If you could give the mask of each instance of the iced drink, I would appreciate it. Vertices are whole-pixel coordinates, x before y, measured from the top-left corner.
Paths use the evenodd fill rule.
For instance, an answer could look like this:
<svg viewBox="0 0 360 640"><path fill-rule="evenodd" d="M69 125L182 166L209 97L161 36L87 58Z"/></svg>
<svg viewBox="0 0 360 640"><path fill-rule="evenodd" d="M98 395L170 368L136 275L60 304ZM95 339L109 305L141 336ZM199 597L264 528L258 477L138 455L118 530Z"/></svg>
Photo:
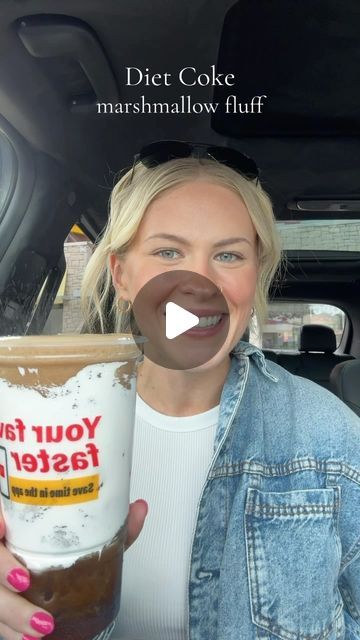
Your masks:
<svg viewBox="0 0 360 640"><path fill-rule="evenodd" d="M126 536L126 520L129 503L129 485L136 393L136 367L140 353L132 336L123 334L109 335L43 336L0 338L0 477L2 510L6 525L6 545L28 568L31 574L31 586L24 597L54 614L56 624L55 631L47 637L52 640L89 640L107 638L119 609L123 549Z"/></svg>

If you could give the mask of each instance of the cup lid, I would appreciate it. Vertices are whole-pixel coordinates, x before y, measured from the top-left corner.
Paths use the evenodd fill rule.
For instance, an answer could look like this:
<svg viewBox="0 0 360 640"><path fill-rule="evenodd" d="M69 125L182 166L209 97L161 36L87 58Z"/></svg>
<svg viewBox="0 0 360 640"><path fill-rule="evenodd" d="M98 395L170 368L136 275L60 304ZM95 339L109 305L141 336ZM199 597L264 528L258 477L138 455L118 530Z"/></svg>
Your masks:
<svg viewBox="0 0 360 640"><path fill-rule="evenodd" d="M135 338L132 334L65 334L26 336L6 336L0 337L0 363L11 362L17 363L21 361L43 362L48 361L75 361L80 360L92 362L105 362L136 358L142 355L139 347L146 339L140 336Z"/></svg>

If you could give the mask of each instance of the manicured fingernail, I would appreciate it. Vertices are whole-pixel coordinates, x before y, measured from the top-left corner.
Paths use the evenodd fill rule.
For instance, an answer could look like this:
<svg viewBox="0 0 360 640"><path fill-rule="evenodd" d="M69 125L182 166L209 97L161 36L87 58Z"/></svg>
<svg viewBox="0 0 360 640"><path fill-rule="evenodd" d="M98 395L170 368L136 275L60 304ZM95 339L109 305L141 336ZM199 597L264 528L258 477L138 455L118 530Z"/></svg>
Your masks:
<svg viewBox="0 0 360 640"><path fill-rule="evenodd" d="M36 612L32 617L30 621L31 627L36 631L45 635L51 633L54 629L55 625L53 617L51 615L44 612Z"/></svg>
<svg viewBox="0 0 360 640"><path fill-rule="evenodd" d="M7 576L7 580L10 585L19 591L24 591L29 588L30 584L30 577L28 573L25 569L19 568L15 568L10 571Z"/></svg>
<svg viewBox="0 0 360 640"><path fill-rule="evenodd" d="M23 635L22 638L22 640L39 640L39 638L33 636L27 635Z"/></svg>

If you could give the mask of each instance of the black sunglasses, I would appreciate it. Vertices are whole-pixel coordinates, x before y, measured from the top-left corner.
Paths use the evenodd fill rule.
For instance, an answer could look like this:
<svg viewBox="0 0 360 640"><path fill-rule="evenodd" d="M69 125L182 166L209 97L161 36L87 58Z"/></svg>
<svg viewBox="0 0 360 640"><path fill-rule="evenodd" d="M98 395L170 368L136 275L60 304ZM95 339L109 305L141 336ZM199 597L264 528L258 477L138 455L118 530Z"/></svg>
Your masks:
<svg viewBox="0 0 360 640"><path fill-rule="evenodd" d="M131 181L133 176L136 163L140 162L148 168L152 168L172 160L190 157L203 158L209 158L226 165L250 180L254 180L258 181L259 175L259 170L255 162L250 158L244 154L236 150L230 148L202 143L195 143L173 140L164 140L149 144L142 148L140 152L135 155L131 177Z"/></svg>

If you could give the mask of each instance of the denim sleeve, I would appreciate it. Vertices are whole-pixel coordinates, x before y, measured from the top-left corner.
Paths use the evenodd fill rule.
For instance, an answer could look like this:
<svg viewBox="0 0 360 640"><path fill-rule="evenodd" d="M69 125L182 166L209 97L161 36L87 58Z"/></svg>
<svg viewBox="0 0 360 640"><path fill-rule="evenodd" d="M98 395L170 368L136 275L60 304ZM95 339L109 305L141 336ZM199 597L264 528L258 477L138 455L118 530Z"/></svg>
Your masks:
<svg viewBox="0 0 360 640"><path fill-rule="evenodd" d="M340 577L339 582L339 587L342 597L344 605L344 609L345 623L348 635L346 635L346 640L355 638L356 640L360 640L360 547L358 552L352 561L346 567Z"/></svg>
<svg viewBox="0 0 360 640"><path fill-rule="evenodd" d="M344 610L345 632L345 640L359 640L360 638L360 633L358 624L353 620L347 612L345 608Z"/></svg>
<svg viewBox="0 0 360 640"><path fill-rule="evenodd" d="M346 460L343 466L343 473L339 483L341 487L341 504L339 522L339 530L342 546L342 560L338 583L344 605L344 614L346 629L346 640L360 640L360 419L352 412L346 414L347 420L347 447Z"/></svg>

